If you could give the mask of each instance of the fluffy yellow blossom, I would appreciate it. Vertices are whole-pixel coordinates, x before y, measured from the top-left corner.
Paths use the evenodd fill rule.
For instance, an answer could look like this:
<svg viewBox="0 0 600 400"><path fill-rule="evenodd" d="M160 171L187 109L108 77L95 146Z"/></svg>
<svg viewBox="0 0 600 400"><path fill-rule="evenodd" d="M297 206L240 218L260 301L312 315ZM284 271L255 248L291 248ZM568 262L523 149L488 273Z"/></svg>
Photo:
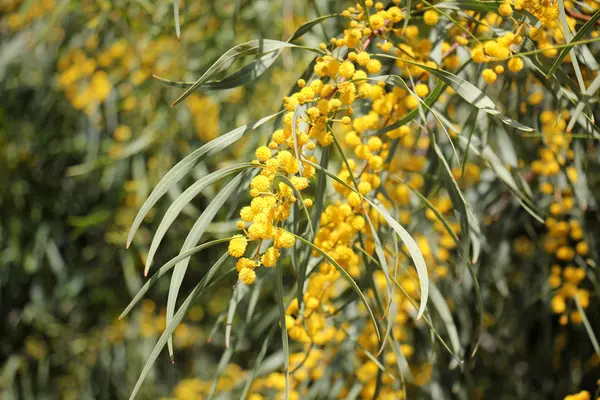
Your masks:
<svg viewBox="0 0 600 400"><path fill-rule="evenodd" d="M229 243L229 254L234 257L241 257L245 253L247 245L247 240L244 236L240 235L236 235L232 237Z"/></svg>

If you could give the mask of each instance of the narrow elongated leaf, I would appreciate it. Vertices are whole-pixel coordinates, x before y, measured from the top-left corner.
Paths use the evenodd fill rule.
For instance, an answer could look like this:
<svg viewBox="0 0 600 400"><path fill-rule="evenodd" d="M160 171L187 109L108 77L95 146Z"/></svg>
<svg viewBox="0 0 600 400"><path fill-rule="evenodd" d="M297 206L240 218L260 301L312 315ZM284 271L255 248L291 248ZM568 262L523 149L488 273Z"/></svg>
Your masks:
<svg viewBox="0 0 600 400"><path fill-rule="evenodd" d="M492 100L474 85L462 78L447 71L420 65L420 67L428 71L445 82L456 91L457 94L459 95L469 103L487 113L496 117L506 124L520 130L532 133L533 129L501 114Z"/></svg>
<svg viewBox="0 0 600 400"><path fill-rule="evenodd" d="M174 102L172 106L175 106L186 98L195 90L200 87L203 83L207 82L213 78L218 74L226 70L238 59L243 56L262 55L285 48L293 47L297 47L296 45L286 42L268 39L261 39L259 40L254 40L235 46L223 54L199 79Z"/></svg>
<svg viewBox="0 0 600 400"><path fill-rule="evenodd" d="M250 388L256 376L259 369L264 358L269 344L276 330L276 324L274 324L270 330L262 345L253 367L252 371L244 386L240 399L246 399L250 390Z"/></svg>
<svg viewBox="0 0 600 400"><path fill-rule="evenodd" d="M429 282L426 264L422 254L417 244L405 228L400 225L391 215L387 209L381 205L367 198L365 198L377 211L386 221L398 235L402 241L407 247L409 253L415 265L420 285L421 296L417 319L421 317L425 311L429 292Z"/></svg>
<svg viewBox="0 0 600 400"><path fill-rule="evenodd" d="M169 189L169 188L180 180L200 161L211 155L216 154L241 138L247 132L256 129L279 114L277 113L263 118L258 121L241 126L207 143L187 156L178 163L162 178L139 210L130 229L127 240L126 246L129 247L137 230L149 211L156 203Z"/></svg>
<svg viewBox="0 0 600 400"><path fill-rule="evenodd" d="M459 139L464 146L468 145L471 152L485 160L494 171L500 180L504 182L509 187L511 191L517 195L522 206L528 213L541 223L544 223L544 219L538 215L535 209L535 205L529 197L521 191L509 170L504 166L502 162L489 146L486 145L483 149L479 149L480 145L479 141L473 137L470 141L466 138L460 136Z"/></svg>
<svg viewBox="0 0 600 400"><path fill-rule="evenodd" d="M224 202L237 190L240 189L239 185L243 177L243 173L237 176L228 183L214 198L198 219L190 231L181 249L181 254L194 247L201 238L208 225L223 206ZM173 317L176 302L180 287L189 263L189 257L178 263L175 267L171 281L167 303L166 322L168 326ZM173 356L172 337L168 341L169 354Z"/></svg>
<svg viewBox="0 0 600 400"><path fill-rule="evenodd" d="M350 286L358 295L368 312L371 318L376 333L379 340L381 340L381 336L379 330L375 317L368 303L366 298L357 284L354 280L345 269L338 264L335 260L319 247L310 242L303 238L293 233L290 233L294 236L299 240L310 247L315 250L325 258L330 263L335 267L346 280L350 285Z"/></svg>
<svg viewBox="0 0 600 400"><path fill-rule="evenodd" d="M305 113L307 106L305 105L298 105L295 110L292 119L292 135L295 155L297 160L300 160L300 154L298 146L298 135L297 131L298 127L297 127L300 117ZM302 176L303 173L303 163L299 162L299 171ZM301 131L304 128L300 128ZM305 125L307 124L302 124Z"/></svg>
<svg viewBox="0 0 600 400"><path fill-rule="evenodd" d="M225 342L226 348L230 348L230 340L233 322L237 306L242 299L248 291L248 287L245 285L237 285L231 298L228 310L227 318L226 323L226 327Z"/></svg>
<svg viewBox="0 0 600 400"><path fill-rule="evenodd" d="M423 195L420 191L413 188L409 184L407 186L421 201L424 205L434 213L437 218L443 225L446 231L457 245L460 245L459 239L447 220L433 204Z"/></svg>
<svg viewBox="0 0 600 400"><path fill-rule="evenodd" d="M582 317L583 322L587 333L594 349L597 355L600 355L600 346L597 339L593 329L586 314L584 309L581 305L578 296L575 296L575 302L578 310Z"/></svg>
<svg viewBox="0 0 600 400"><path fill-rule="evenodd" d="M253 167L252 164L240 164L224 168L208 175L197 181L191 186L173 202L165 214L153 238L146 261L144 274L147 275L156 252L166 232L185 206L191 202L203 189L215 182L231 174Z"/></svg>
<svg viewBox="0 0 600 400"><path fill-rule="evenodd" d="M330 14L332 15L327 15L319 17L313 20L307 22L301 25L292 36L288 40L288 42L292 42L302 36L309 31L315 26L329 19L340 16L338 14Z"/></svg>
<svg viewBox="0 0 600 400"><path fill-rule="evenodd" d="M300 192L292 183L289 178L284 175L279 174L275 178L275 180L281 180L289 186L291 187L295 195L298 199L300 204L300 208L303 209L304 213L306 217L309 230L311 234L311 238L315 238L315 231L312 225L309 212L304 203L304 200Z"/></svg>
<svg viewBox="0 0 600 400"><path fill-rule="evenodd" d="M534 130L512 119L501 114L492 100L479 89L471 83L460 77L444 70L433 68L421 63L405 59L387 55L379 55L385 58L390 58L400 60L409 64L417 66L429 72L454 89L458 95L459 95L469 103L487 113L496 117L506 124L523 131L530 132Z"/></svg>
<svg viewBox="0 0 600 400"><path fill-rule="evenodd" d="M600 88L600 75L598 75L592 82L586 91L584 92L582 97L576 107L574 112L572 113L571 117L567 126L567 132L571 132L575 124L578 120L579 115L581 114L588 103L590 99Z"/></svg>
<svg viewBox="0 0 600 400"><path fill-rule="evenodd" d="M569 26L567 19L565 8L564 0L557 0L557 2L559 13L559 19L561 23L563 36L566 42L569 43L572 41L572 33ZM585 84L581 70L579 64L575 50L572 48L570 51L571 58L571 62L579 87L580 91L583 93L585 90Z"/></svg>
<svg viewBox="0 0 600 400"><path fill-rule="evenodd" d="M196 88L204 91L223 90L235 88L251 82L255 80L263 74L275 61L280 56L280 51L274 51L263 55L254 60L237 71L219 80L210 81L203 83ZM187 88L194 86L195 82L187 82L173 81L154 75L153 78L168 86Z"/></svg>
<svg viewBox="0 0 600 400"><path fill-rule="evenodd" d="M598 10L581 28L573 37L567 46L562 49L557 57L546 75L547 78L551 76L555 71L562 61L575 45L588 33L595 27L596 23L600 18L600 10Z"/></svg>
<svg viewBox="0 0 600 400"><path fill-rule="evenodd" d="M280 263L276 266L276 283L277 289L276 294L280 317L282 340L282 344L284 359L285 386L284 393L284 399L289 400L289 346L286 322L286 308L284 302L283 280L282 273L282 267Z"/></svg>
<svg viewBox="0 0 600 400"><path fill-rule="evenodd" d="M223 238L204 243L184 253L179 254L178 256L172 259L159 269L144 285L139 291L134 298L118 318L121 319L125 317L138 302L142 299L145 294L159 278L168 272L179 262L209 247L222 243L228 242L232 238ZM222 260L217 261L216 265L220 262L224 262L227 257L221 257Z"/></svg>
<svg viewBox="0 0 600 400"><path fill-rule="evenodd" d="M182 304L170 323L168 323L166 328L156 344L147 361L141 373L129 399L132 400L137 396L143 382L150 371L160 352L164 347L168 338L170 338L175 329L180 323L189 307L203 294L205 289L210 286L213 277L219 269L222 264L214 264L205 276L195 287Z"/></svg>
<svg viewBox="0 0 600 400"><path fill-rule="evenodd" d="M173 0L174 16L175 21L176 35L179 40L180 37L180 30L179 11L179 1L177 0Z"/></svg>
<svg viewBox="0 0 600 400"><path fill-rule="evenodd" d="M430 286L431 301L443 321L450 340L450 343L455 354L460 357L461 353L460 343L457 329L451 313L445 300L437 287L432 282Z"/></svg>

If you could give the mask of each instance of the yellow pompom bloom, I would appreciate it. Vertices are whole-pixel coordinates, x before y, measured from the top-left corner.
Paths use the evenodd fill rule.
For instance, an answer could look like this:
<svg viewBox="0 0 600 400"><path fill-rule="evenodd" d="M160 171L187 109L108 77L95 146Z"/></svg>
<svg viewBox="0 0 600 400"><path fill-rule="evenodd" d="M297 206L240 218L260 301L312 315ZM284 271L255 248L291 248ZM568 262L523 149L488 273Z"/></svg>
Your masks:
<svg viewBox="0 0 600 400"><path fill-rule="evenodd" d="M562 313L566 310L566 306L565 302L564 297L557 295L558 296L554 296L551 302L552 310L553 308L554 313L558 314Z"/></svg>
<svg viewBox="0 0 600 400"><path fill-rule="evenodd" d="M516 57L510 59L507 64L508 67L511 72L518 72L522 70L524 66L524 64L521 58Z"/></svg>
<svg viewBox="0 0 600 400"><path fill-rule="evenodd" d="M372 15L369 19L369 21L371 28L375 30L380 29L384 27L385 22L384 18L379 14L381 13L376 13L378 14Z"/></svg>
<svg viewBox="0 0 600 400"><path fill-rule="evenodd" d="M255 189L259 191L260 192L265 192L269 190L270 185L270 181L267 177L262 175L258 175L251 180L250 185L251 189Z"/></svg>
<svg viewBox="0 0 600 400"><path fill-rule="evenodd" d="M356 60L359 65L364 66L370 61L370 55L366 52L361 52L357 54L356 59Z"/></svg>
<svg viewBox="0 0 600 400"><path fill-rule="evenodd" d="M482 76L485 82L489 84L492 84L496 82L497 78L497 74L491 69L487 68L482 71Z"/></svg>
<svg viewBox="0 0 600 400"><path fill-rule="evenodd" d="M253 269L247 268L242 268L239 272L239 273L238 277L240 281L246 285L250 285L251 284L255 281L256 277L256 273Z"/></svg>
<svg viewBox="0 0 600 400"><path fill-rule="evenodd" d="M587 243L588 242L583 241L581 242L579 242L576 246L576 252L580 255L587 255L589 251L589 247Z"/></svg>
<svg viewBox="0 0 600 400"><path fill-rule="evenodd" d="M353 63L348 61L344 61L341 65L338 71L338 74L343 77L347 79L350 79L353 75L355 71L355 68Z"/></svg>
<svg viewBox="0 0 600 400"><path fill-rule="evenodd" d="M300 191L305 189L309 186L309 182L307 178L294 176L290 179L295 188Z"/></svg>
<svg viewBox="0 0 600 400"><path fill-rule="evenodd" d="M115 130L113 134L113 137L118 141L126 141L130 139L132 135L132 131L130 127L126 125L119 125Z"/></svg>
<svg viewBox="0 0 600 400"><path fill-rule="evenodd" d="M273 247L269 247L262 256L261 258L261 262L263 266L268 267L273 267L276 265L277 261L280 256L280 254L279 250Z"/></svg>
<svg viewBox="0 0 600 400"><path fill-rule="evenodd" d="M271 150L266 146L262 146L257 149L255 153L256 157L259 161L264 162L270 159L272 155Z"/></svg>
<svg viewBox="0 0 600 400"><path fill-rule="evenodd" d="M359 194L353 191L348 195L347 200L349 205L353 207L356 207L361 204L361 198Z"/></svg>
<svg viewBox="0 0 600 400"><path fill-rule="evenodd" d="M433 10L428 10L423 14L424 21L426 24L432 26L437 24L439 20L439 15L437 11Z"/></svg>
<svg viewBox="0 0 600 400"><path fill-rule="evenodd" d="M254 239L259 239L264 238L267 233L267 227L265 224L261 223L253 223L248 229L248 234L249 238Z"/></svg>
<svg viewBox="0 0 600 400"><path fill-rule="evenodd" d="M498 8L498 10L499 14L506 17L506 16L510 16L514 13L513 12L511 5L508 3L502 3Z"/></svg>
<svg viewBox="0 0 600 400"><path fill-rule="evenodd" d="M560 246L556 252L556 257L560 260L565 261L569 261L573 259L575 255L575 253L573 249L567 246L562 246L561 248Z"/></svg>
<svg viewBox="0 0 600 400"><path fill-rule="evenodd" d="M363 181L358 184L358 190L362 195L366 195L368 193L372 190L372 185L368 182Z"/></svg>
<svg viewBox="0 0 600 400"><path fill-rule="evenodd" d="M228 251L231 256L238 258L242 256L245 253L247 245L247 240L245 236L241 235L236 235L232 237L229 243Z"/></svg>
<svg viewBox="0 0 600 400"><path fill-rule="evenodd" d="M429 94L429 89L427 85L423 84L417 84L415 87L415 91L418 96L422 98Z"/></svg>
<svg viewBox="0 0 600 400"><path fill-rule="evenodd" d="M281 228L275 238L275 245L280 248L290 248L294 246L296 238L291 233L282 229Z"/></svg>
<svg viewBox="0 0 600 400"><path fill-rule="evenodd" d="M378 60L372 59L367 62L366 67L367 71L371 74L373 74L378 73L381 69L382 66L380 61Z"/></svg>
<svg viewBox="0 0 600 400"><path fill-rule="evenodd" d="M415 96L411 95L407 97L406 97L404 101L404 104L407 109L411 110L416 109L419 105L419 101Z"/></svg>
<svg viewBox="0 0 600 400"><path fill-rule="evenodd" d="M238 272L242 270L244 268L254 269L256 265L254 261L248 258L242 257L236 263L236 268Z"/></svg>

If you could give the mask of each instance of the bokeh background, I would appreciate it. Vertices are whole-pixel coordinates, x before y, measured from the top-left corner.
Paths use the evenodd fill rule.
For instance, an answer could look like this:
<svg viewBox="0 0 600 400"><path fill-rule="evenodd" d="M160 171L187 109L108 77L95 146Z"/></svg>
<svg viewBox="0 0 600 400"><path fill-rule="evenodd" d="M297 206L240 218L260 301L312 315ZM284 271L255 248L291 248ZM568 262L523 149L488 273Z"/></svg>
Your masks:
<svg viewBox="0 0 600 400"><path fill-rule="evenodd" d="M311 60L307 52L286 51L260 79L235 89L216 92L197 91L178 106L170 105L182 92L153 78L152 74L176 81L194 81L224 52L234 45L256 38L286 39L305 21L340 11L348 2L305 0L180 0L181 40L176 39L172 0L0 0L0 333L0 399L127 399L166 322L164 316L169 280L161 280L125 320L116 319L144 283L143 265L158 218L186 185L175 186L146 218L129 249L125 248L126 237L138 209L162 176L191 150L227 131L274 112ZM532 229L526 212L512 203L489 218L494 221L483 232L489 244L483 250L481 263L489 267L480 275L487 312L484 316L485 331L478 357L463 374L446 369L451 360L442 352L439 370L432 370L430 331L423 328L415 347L422 360L424 381L432 381L430 393L452 392L454 387L467 387L470 393L502 393L503 398L554 398L581 389L596 390L600 364L582 324L561 327L552 315L546 282L550 272L535 263L539 250L529 237ZM218 286L192 308L174 334L177 361L173 365L163 350L144 384L138 398L199 399L208 391L224 349L224 318L232 293L232 281ZM244 337L233 361L224 368L216 391L225 395L239 380L278 315L273 299L265 297L260 305L268 318ZM170 228L153 265L161 265L176 255L195 219L220 187L213 187L196 198ZM246 137L231 149L196 166L190 180L237 160L251 160L254 148L265 137L257 133ZM457 288L457 282L449 280L440 285L451 300L463 331L471 331L477 302ZM186 294L221 253L221 249L192 259L182 290ZM315 44L343 29L334 18L305 35L304 42ZM598 152L590 144L588 161L590 198L598 199ZM215 222L206 230L210 238L226 237L236 230L235 223ZM589 237L598 237L597 211L591 207L585 215ZM590 307L586 313L598 332L599 310ZM266 360L264 371L280 368L281 357ZM536 154L536 147L529 142L512 153ZM232 210L224 209L215 221L231 221Z"/></svg>
<svg viewBox="0 0 600 400"><path fill-rule="evenodd" d="M295 74L307 67L303 54L288 52L264 76L250 85L216 93L197 92L177 107L169 107L180 92L152 79L152 74L176 80L194 80L225 51L235 44L262 37L286 39L307 19L327 10L310 1L181 1L181 40L176 39L172 1L36 0L0 0L0 227L0 399L89 398L112 399L127 398L163 326L168 281L161 282L131 316L121 322L116 319L142 285L143 261L154 226L152 216L146 220L130 249L125 248L125 236L138 209L158 180L178 161L195 148L222 133L267 114L263 105L277 104L293 83ZM169 396L184 398L194 392L181 379L191 376L213 376L209 369L222 354L222 340L217 333L212 346L206 340L233 291L229 284L213 292L210 299L195 307L174 335L178 359L173 367L164 353L143 388L142 399ZM176 255L193 221L205 203L201 195L169 231L154 265L160 265ZM197 167L196 176L218 164L243 156L251 145L246 143ZM217 223L208 230L215 235L226 235L236 228ZM196 282L201 271L192 267L190 281ZM167 202L153 210L152 215L163 212ZM167 197L174 198L178 190L172 190Z"/></svg>

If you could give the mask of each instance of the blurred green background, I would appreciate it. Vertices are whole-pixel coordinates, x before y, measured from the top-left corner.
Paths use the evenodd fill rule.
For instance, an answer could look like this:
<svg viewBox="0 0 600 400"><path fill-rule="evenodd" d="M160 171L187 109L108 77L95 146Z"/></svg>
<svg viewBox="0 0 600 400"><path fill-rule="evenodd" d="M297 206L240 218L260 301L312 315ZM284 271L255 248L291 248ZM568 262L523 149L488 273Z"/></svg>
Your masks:
<svg viewBox="0 0 600 400"><path fill-rule="evenodd" d="M195 81L226 49L256 38L287 39L304 22L339 11L351 3L309 0L264 0L180 1L181 39L176 39L172 0L0 0L0 331L0 399L127 399L165 324L164 317L169 280L160 280L143 302L124 320L116 319L143 284L143 265L158 218L191 180L236 160L249 160L262 137L257 133L244 138L233 148L196 166L188 182L181 182L150 212L129 249L125 248L126 235L141 204L163 175L189 152L222 133L277 111L281 100L310 62L310 54L286 50L271 68L256 81L239 88L216 92L197 91L174 109L170 105L182 91L162 84L151 75L176 81ZM434 394L466 387L474 393L502 393L505 398L543 398L547 392L566 393L581 387L595 390L600 358L594 355L583 327L557 329L544 290L549 272L536 265L527 213L513 203L495 217L502 224L489 224L482 235L488 240L482 254L481 284L486 308L484 337L477 357L464 372L447 368L451 360L443 351L434 354L430 331L420 326L418 349ZM199 399L207 392L224 349L224 317L235 281L224 283L195 305L175 332L176 362L173 366L163 351L137 398ZM212 199L219 187L206 189L169 228L153 266L159 266L175 256L200 210ZM451 279L439 285L450 299L463 331L470 331L476 314L475 299ZM274 301L264 297L265 323L249 333L234 361L242 364L255 356L267 331L278 317ZM216 260L223 252L219 248L192 259L181 293L187 293L203 275L202 262ZM224 392L243 375L237 364L229 364L218 384ZM230 236L236 225L215 221L206 232L213 238ZM317 26L302 39L315 45L323 40L323 27ZM536 144L517 143L518 154L536 154ZM343 29L334 18L323 26L332 37ZM596 211L589 211L589 235L597 236ZM597 153L590 153L589 171L598 171ZM222 210L216 221L231 221L231 210ZM588 183L597 200L597 173ZM590 321L598 321L598 309L589 308ZM282 363L275 359L267 368L278 369ZM492 190L486 204L497 204Z"/></svg>
<svg viewBox="0 0 600 400"><path fill-rule="evenodd" d="M163 326L168 282L160 282L143 305L122 322L116 319L142 285L142 263L155 225L149 217L128 251L124 240L138 208L161 177L192 149L226 131L265 115L268 110L248 104L277 104L294 81L294 75L308 65L302 54L288 52L260 79L249 86L216 93L197 92L176 108L169 107L180 91L160 84L151 74L175 80L193 80L232 45L260 37L287 38L309 17L323 11L312 1L180 1L182 40L176 40L172 0L138 1L0 0L0 210L0 399L91 398L110 399L127 398ZM170 395L181 378L199 370L212 377L205 367L219 360L223 344L209 345L206 338L231 294L231 285L226 285L190 313L188 321L176 330L175 343L180 350L175 368L163 354L143 388L142 399ZM154 265L160 265L177 254L193 219L181 217L169 231ZM229 153L197 166L195 176L235 157ZM205 201L201 196L185 211L188 216L197 216ZM236 228L217 224L208 230L221 236ZM178 398L198 398L184 386L175 392ZM151 215L163 212L168 203L161 202ZM235 147L238 154L250 149L248 144ZM174 199L177 189L167 196Z"/></svg>

